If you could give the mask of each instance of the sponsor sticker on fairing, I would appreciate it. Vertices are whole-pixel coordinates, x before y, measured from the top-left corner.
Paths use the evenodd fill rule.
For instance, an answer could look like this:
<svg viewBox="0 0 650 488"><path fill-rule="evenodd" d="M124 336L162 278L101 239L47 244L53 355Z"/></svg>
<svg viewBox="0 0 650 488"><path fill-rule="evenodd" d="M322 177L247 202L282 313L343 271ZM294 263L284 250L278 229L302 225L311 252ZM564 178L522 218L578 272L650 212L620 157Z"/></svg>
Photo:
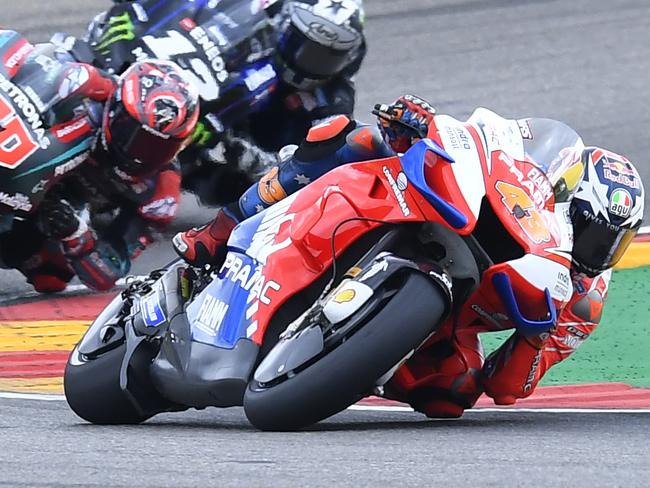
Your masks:
<svg viewBox="0 0 650 488"><path fill-rule="evenodd" d="M15 70L25 59L29 53L33 50L33 46L26 41L27 40L23 40L15 45L14 48L9 50L4 59L4 65L11 75L15 74Z"/></svg>
<svg viewBox="0 0 650 488"><path fill-rule="evenodd" d="M50 145L50 139L46 136L46 132L40 112L25 93L21 89L5 76L0 73L0 91L4 92L22 114L22 122L30 127L41 149L47 149ZM31 134L27 135L31 138Z"/></svg>
<svg viewBox="0 0 650 488"><path fill-rule="evenodd" d="M373 289L368 286L357 281L344 281L333 294L333 295L327 302L323 309L324 316L333 323L338 323L348 318L358 311L361 307L374 294Z"/></svg>
<svg viewBox="0 0 650 488"><path fill-rule="evenodd" d="M216 337L223 323L229 307L229 305L207 293L198 311L197 320L195 324L197 328L209 336Z"/></svg>
<svg viewBox="0 0 650 488"><path fill-rule="evenodd" d="M190 36L203 51L211 65L213 71L216 75L218 83L222 83L225 82L229 75L225 62L222 56L220 47L211 39L203 28L199 26L197 26L189 32Z"/></svg>
<svg viewBox="0 0 650 488"><path fill-rule="evenodd" d="M268 82L272 80L276 77L276 73L272 65L269 63L258 69L254 69L246 71L246 76L244 81L249 91L254 92L263 85Z"/></svg>
<svg viewBox="0 0 650 488"><path fill-rule="evenodd" d="M0 192L0 203L10 207L15 210L27 212L31 211L33 207L29 198L25 195L21 193L12 194L8 194L4 192Z"/></svg>
<svg viewBox="0 0 650 488"><path fill-rule="evenodd" d="M54 127L53 130L55 137L62 142L67 143L72 141L92 131L92 127L89 121L85 116L67 123Z"/></svg>
<svg viewBox="0 0 650 488"><path fill-rule="evenodd" d="M55 176L61 176L71 171L79 166L86 161L88 157L89 151L86 151L62 164L56 167L54 173Z"/></svg>
<svg viewBox="0 0 650 488"><path fill-rule="evenodd" d="M147 327L156 327L163 323L166 319L163 311L160 305L157 292L156 292L143 298L140 303L140 307L144 322Z"/></svg>
<svg viewBox="0 0 650 488"><path fill-rule="evenodd" d="M392 190L397 200L401 210L404 216L407 217L412 213L407 203L403 192L406 188L407 182L406 176L401 173L398 176L396 181L388 167L384 166L383 171Z"/></svg>
<svg viewBox="0 0 650 488"><path fill-rule="evenodd" d="M356 294L356 292L352 289L348 288L341 291L337 293L333 299L334 302L341 304L346 303L351 301L355 298Z"/></svg>

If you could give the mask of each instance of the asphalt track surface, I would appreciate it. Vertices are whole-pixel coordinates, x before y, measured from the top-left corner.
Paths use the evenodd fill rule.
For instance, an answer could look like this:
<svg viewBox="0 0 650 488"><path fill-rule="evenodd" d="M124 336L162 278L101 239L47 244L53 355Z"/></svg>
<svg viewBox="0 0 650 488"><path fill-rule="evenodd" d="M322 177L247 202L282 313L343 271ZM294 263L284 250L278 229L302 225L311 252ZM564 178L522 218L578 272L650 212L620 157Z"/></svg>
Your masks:
<svg viewBox="0 0 650 488"><path fill-rule="evenodd" d="M446 482L452 486L486 485L491 486L649 486L650 466L647 443L650 426L647 415L620 414L469 413L461 421L429 421L413 413L348 411L305 434L262 434L251 431L240 410L210 410L162 416L140 427L97 427L80 424L62 402L36 402L4 398L0 402L0 486L320 486L417 485ZM638 166L645 180L649 181L650 120L647 85L650 71L650 4L645 0L367 0L367 31L371 50L358 81L358 118L369 121L373 103L389 101L406 91L428 98L441 112L466 118L476 106L486 106L506 116L546 116L566 121L580 132L587 144L599 144L628 155ZM0 24L19 29L34 40L44 40L56 29L79 34L86 21L109 1L91 0L32 0L20 2L4 1L0 7ZM139 273L170 260L170 247L163 243L141 257L134 271ZM0 272L0 299L18 296L28 289L16 273ZM210 212L196 210L189 197L177 227L206 220Z"/></svg>
<svg viewBox="0 0 650 488"><path fill-rule="evenodd" d="M577 414L471 413L459 421L427 420L414 413L345 412L305 432L287 434L254 432L239 409L217 410L162 415L142 425L131 427L100 427L79 423L62 402L36 402L20 400L0 400L0 460L2 467L0 486L15 487L188 487L351 486L560 486L583 487L616 486L635 487L648 486L650 467L647 456L647 441L650 431L648 414Z"/></svg>

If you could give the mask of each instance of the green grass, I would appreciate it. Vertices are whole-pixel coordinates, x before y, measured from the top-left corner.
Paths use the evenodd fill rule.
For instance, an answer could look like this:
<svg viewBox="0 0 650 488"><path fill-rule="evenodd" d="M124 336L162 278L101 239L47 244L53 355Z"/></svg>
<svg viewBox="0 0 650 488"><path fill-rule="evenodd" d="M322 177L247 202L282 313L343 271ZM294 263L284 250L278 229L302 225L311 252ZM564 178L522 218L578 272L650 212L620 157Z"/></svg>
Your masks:
<svg viewBox="0 0 650 488"><path fill-rule="evenodd" d="M592 336L569 358L553 367L542 380L541 385L552 385L600 382L621 382L637 386L650 387L650 267L616 271L613 276L601 323ZM486 351L493 351L512 332L483 334L482 338Z"/></svg>

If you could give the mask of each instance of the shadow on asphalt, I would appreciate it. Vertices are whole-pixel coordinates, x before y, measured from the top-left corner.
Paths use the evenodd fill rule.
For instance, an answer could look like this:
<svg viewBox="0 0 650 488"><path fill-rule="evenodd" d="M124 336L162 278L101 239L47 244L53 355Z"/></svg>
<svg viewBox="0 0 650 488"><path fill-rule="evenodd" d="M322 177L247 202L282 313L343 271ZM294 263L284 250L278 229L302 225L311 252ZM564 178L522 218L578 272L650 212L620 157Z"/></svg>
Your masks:
<svg viewBox="0 0 650 488"><path fill-rule="evenodd" d="M458 419L427 419L416 414L389 414L390 418L378 418L380 414L376 412L346 412L326 421L295 432L297 434L310 434L324 432L355 432L386 431L448 429L502 429L506 426L515 426L519 429L537 431L540 427L552 430L558 429L562 421L552 414L539 414L532 416L516 414L514 419L512 414L503 412ZM195 417L187 419L154 418L140 425L100 426L81 422L69 426L72 428L99 432L105 429L113 429L117 427L124 429L125 433L140 430L150 432L156 429L186 431L197 430L226 432L262 433L249 424L243 416L238 415L234 418L212 420L202 417ZM344 420L346 415L354 415L355 420ZM405 415L409 416L409 420L399 419Z"/></svg>

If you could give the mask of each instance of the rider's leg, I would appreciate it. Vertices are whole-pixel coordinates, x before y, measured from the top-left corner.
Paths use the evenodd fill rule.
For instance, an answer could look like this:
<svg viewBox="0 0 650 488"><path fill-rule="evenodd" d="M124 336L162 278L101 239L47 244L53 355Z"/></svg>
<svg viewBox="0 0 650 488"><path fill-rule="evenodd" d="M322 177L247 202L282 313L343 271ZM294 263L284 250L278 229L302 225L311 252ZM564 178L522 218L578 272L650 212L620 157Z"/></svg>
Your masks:
<svg viewBox="0 0 650 488"><path fill-rule="evenodd" d="M441 330L426 344L417 351L396 373L386 388L389 397L409 403L417 411L434 418L456 418L461 416L465 410L473 406L482 392L480 384L480 373L483 363L483 350L476 330L453 331L450 323L445 329Z"/></svg>

